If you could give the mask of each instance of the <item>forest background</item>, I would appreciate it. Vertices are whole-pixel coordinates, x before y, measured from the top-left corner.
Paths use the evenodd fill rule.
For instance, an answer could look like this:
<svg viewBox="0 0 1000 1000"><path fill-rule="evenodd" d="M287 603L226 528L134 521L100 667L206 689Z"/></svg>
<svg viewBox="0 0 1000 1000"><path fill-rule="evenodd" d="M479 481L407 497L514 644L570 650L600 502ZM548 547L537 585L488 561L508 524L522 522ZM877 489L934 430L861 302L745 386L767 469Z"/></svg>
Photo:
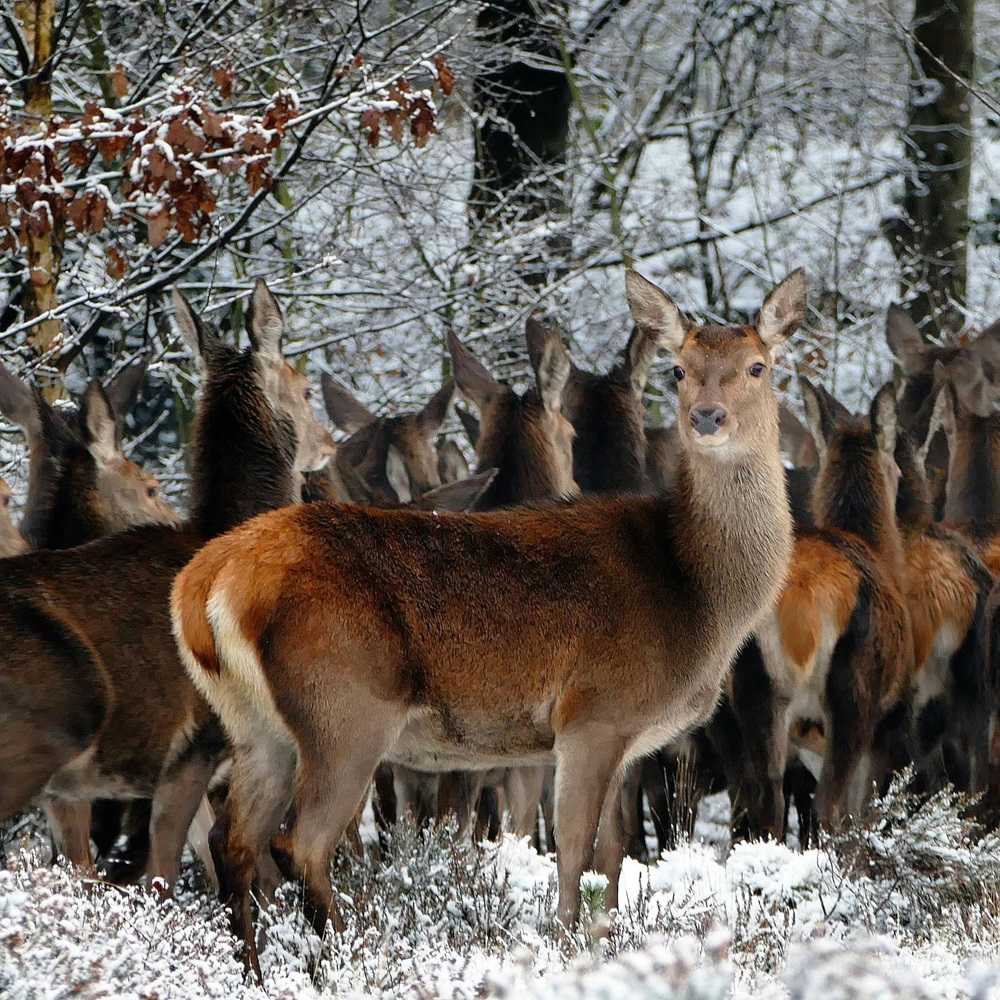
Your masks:
<svg viewBox="0 0 1000 1000"><path fill-rule="evenodd" d="M931 339L949 340L1000 315L1000 4L994 0L579 0L495 0L483 4L435 0L324 0L308 4L258 0L1 0L0 42L0 360L58 397L144 353L154 360L144 401L132 417L133 447L183 504L184 458L195 379L170 320L168 289L177 284L220 328L240 330L246 292L263 275L285 309L291 355L305 371L329 370L377 412L422 403L448 371L444 339L451 328L501 377L518 382L527 370L522 331L525 317L540 308L557 318L578 365L605 366L628 336L623 267L636 266L702 319L749 318L769 286L798 265L809 271L808 327L780 366L778 385L794 401L794 368L803 364L851 406L860 406L893 369L883 334L886 305L900 301ZM0 426L0 473L18 483L25 467L19 433ZM649 384L651 423L672 421L668 368L660 368Z"/></svg>

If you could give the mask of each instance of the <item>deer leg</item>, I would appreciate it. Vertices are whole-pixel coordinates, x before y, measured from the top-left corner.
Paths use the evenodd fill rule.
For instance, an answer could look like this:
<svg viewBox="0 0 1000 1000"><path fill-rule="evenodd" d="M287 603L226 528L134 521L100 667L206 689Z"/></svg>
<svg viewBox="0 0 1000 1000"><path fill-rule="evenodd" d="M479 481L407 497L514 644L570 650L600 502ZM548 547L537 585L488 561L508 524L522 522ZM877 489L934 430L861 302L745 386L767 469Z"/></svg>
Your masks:
<svg viewBox="0 0 1000 1000"><path fill-rule="evenodd" d="M483 787L483 776L482 772L453 771L440 774L438 806L439 818L443 820L451 813L457 817L459 837L465 837L472 827L473 813Z"/></svg>
<svg viewBox="0 0 1000 1000"><path fill-rule="evenodd" d="M620 770L611 780L605 798L599 821L593 862L595 870L606 876L608 883L605 895L605 909L608 914L618 909L620 874L624 856L625 834L623 826L623 776Z"/></svg>
<svg viewBox="0 0 1000 1000"><path fill-rule="evenodd" d="M47 799L43 805L49 822L56 856L62 856L78 867L89 868L92 863L90 843L90 829L91 813L90 802L80 800L68 801Z"/></svg>
<svg viewBox="0 0 1000 1000"><path fill-rule="evenodd" d="M262 982L250 907L250 895L257 858L266 850L272 835L284 817L291 802L298 761L296 746L276 733L268 734L265 730L258 744L237 746L234 751L229 794L222 812L211 831L209 843L219 882L219 899L230 909L232 933L244 944L244 962Z"/></svg>
<svg viewBox="0 0 1000 1000"><path fill-rule="evenodd" d="M508 806L508 826L517 837L533 837L537 828L539 806L541 801L546 771L545 766L525 766L509 769L505 776L505 787Z"/></svg>
<svg viewBox="0 0 1000 1000"><path fill-rule="evenodd" d="M385 835L397 821L397 812L398 806L395 785L394 766L388 763L380 763L376 769L374 779L373 810L381 844Z"/></svg>
<svg viewBox="0 0 1000 1000"><path fill-rule="evenodd" d="M636 761L627 768L621 785L621 824L623 844L630 857L643 861L647 859L642 803L643 793L641 775L642 761Z"/></svg>
<svg viewBox="0 0 1000 1000"><path fill-rule="evenodd" d="M209 847L209 835L215 821L215 813L206 794L202 797L188 831L188 841L195 854L202 862L206 870L206 874L215 890L219 888L217 876Z"/></svg>
<svg viewBox="0 0 1000 1000"><path fill-rule="evenodd" d="M580 901L580 878L592 861L598 824L612 779L624 755L624 741L611 727L597 724L572 725L557 733L555 744L556 759L555 827L558 844L557 863L559 891L557 918L568 929L578 920Z"/></svg>
<svg viewBox="0 0 1000 1000"><path fill-rule="evenodd" d="M658 750L641 761L641 783L649 806L657 841L659 854L676 846L676 825L672 816L671 804L675 799L675 786L676 758L665 750Z"/></svg>
<svg viewBox="0 0 1000 1000"><path fill-rule="evenodd" d="M162 879L166 884L166 892L172 892L179 873L180 858L189 830L221 758L226 750L225 738L219 725L214 721L205 725L192 739L180 756L169 764L153 796L149 828L150 834L150 855L147 872L151 877Z"/></svg>

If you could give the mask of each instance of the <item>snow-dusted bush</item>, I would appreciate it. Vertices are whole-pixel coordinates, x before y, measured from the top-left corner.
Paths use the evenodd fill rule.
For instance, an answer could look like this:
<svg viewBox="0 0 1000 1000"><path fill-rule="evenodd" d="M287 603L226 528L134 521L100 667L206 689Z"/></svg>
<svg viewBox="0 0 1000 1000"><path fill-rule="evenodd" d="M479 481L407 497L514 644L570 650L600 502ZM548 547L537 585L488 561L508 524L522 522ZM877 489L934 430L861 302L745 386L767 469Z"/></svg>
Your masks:
<svg viewBox="0 0 1000 1000"><path fill-rule="evenodd" d="M949 787L930 796L911 796L912 771L906 771L896 777L884 796L875 798L861 818L831 841L832 849L845 874L871 891L861 894L860 915L871 932L885 931L887 921L898 921L915 930L933 923L973 919L984 909L997 913L1000 896L1000 835L984 832L973 817L972 800Z"/></svg>

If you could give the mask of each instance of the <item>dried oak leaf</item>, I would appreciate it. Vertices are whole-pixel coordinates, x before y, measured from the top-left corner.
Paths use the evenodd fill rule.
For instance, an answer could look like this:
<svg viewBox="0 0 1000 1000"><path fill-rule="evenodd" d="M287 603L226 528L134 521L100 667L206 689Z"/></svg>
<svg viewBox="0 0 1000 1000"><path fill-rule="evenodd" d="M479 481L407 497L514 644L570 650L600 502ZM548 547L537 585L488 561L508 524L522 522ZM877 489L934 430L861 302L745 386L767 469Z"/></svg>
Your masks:
<svg viewBox="0 0 1000 1000"><path fill-rule="evenodd" d="M112 87L116 97L120 99L126 97L129 91L129 83L124 66L121 62L118 62L114 70L111 74L111 79Z"/></svg>
<svg viewBox="0 0 1000 1000"><path fill-rule="evenodd" d="M174 149L192 153L197 156L203 152L207 144L204 138L192 129L186 114L174 119L167 131L166 140Z"/></svg>
<svg viewBox="0 0 1000 1000"><path fill-rule="evenodd" d="M382 112L374 108L370 108L361 113L360 120L360 124L363 129L367 129L369 133L367 140L369 146L373 148L379 146L380 132L380 127L382 116Z"/></svg>
<svg viewBox="0 0 1000 1000"><path fill-rule="evenodd" d="M159 247L164 241L171 230L171 221L169 209L163 206L147 217L148 234L149 242L152 247Z"/></svg>
<svg viewBox="0 0 1000 1000"><path fill-rule="evenodd" d="M70 204L66 210L66 216L80 232L89 232L96 235L102 231L106 222L108 211L107 203L103 196L97 192L92 191L78 195Z"/></svg>
<svg viewBox="0 0 1000 1000"><path fill-rule="evenodd" d="M229 100L232 96L234 79L233 62L229 61L225 65L216 67L213 71L213 79L220 92L221 97L225 100Z"/></svg>
<svg viewBox="0 0 1000 1000"><path fill-rule="evenodd" d="M124 136L113 136L97 140L97 146L103 161L107 164L113 163L130 145L130 141L128 137Z"/></svg>
<svg viewBox="0 0 1000 1000"><path fill-rule="evenodd" d="M121 280L125 275L127 268L127 262L124 256L114 247L107 248L105 256L106 261L105 265L106 271L113 280Z"/></svg>
<svg viewBox="0 0 1000 1000"><path fill-rule="evenodd" d="M407 114L402 108L383 112L383 118L388 125L391 137L394 142L398 143L402 141L404 124L407 120Z"/></svg>
<svg viewBox="0 0 1000 1000"><path fill-rule="evenodd" d="M439 56L435 58L435 64L438 76L438 81L442 91L445 96L450 96L454 88L454 72L443 57Z"/></svg>
<svg viewBox="0 0 1000 1000"><path fill-rule="evenodd" d="M70 142L67 147L67 157L71 165L79 169L83 169L87 168L90 162L90 154L84 145L79 142Z"/></svg>
<svg viewBox="0 0 1000 1000"><path fill-rule="evenodd" d="M434 112L424 98L418 98L413 101L411 113L411 132L414 138L415 144L418 148L423 148L427 143L431 134L437 133L437 129Z"/></svg>

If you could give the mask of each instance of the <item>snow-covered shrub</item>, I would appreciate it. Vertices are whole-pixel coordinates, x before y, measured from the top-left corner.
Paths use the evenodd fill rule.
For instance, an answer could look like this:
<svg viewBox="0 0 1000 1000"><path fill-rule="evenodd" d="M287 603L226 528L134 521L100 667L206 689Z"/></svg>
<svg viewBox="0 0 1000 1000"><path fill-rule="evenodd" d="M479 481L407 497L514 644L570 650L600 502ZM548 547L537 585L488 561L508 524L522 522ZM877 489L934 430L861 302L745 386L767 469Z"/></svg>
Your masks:
<svg viewBox="0 0 1000 1000"><path fill-rule="evenodd" d="M540 979L531 976L525 963L512 965L489 977L487 996L507 1000L556 1000L694 1000L722 1000L731 994L731 972L726 955L729 935L716 929L703 943L691 937L669 942L661 938L652 938L639 950L624 954L610 961L602 962L594 956L581 957L566 970Z"/></svg>
<svg viewBox="0 0 1000 1000"><path fill-rule="evenodd" d="M78 872L64 866L41 866L35 856L22 855L10 861L10 869L0 872L0 995L9 1000L55 1000L60 997L109 998L161 998L262 996L259 990L244 986L242 965L237 961L223 912L206 915L196 903L162 902L153 895L137 888L119 889L82 880Z"/></svg>
<svg viewBox="0 0 1000 1000"><path fill-rule="evenodd" d="M982 907L996 911L1000 895L1000 835L984 832L972 816L972 799L949 788L926 797L909 794L913 773L906 771L895 777L885 795L874 799L862 817L831 840L831 848L845 874L870 891L859 895L859 914L870 931L882 932L895 920L916 931L927 924L975 919Z"/></svg>

